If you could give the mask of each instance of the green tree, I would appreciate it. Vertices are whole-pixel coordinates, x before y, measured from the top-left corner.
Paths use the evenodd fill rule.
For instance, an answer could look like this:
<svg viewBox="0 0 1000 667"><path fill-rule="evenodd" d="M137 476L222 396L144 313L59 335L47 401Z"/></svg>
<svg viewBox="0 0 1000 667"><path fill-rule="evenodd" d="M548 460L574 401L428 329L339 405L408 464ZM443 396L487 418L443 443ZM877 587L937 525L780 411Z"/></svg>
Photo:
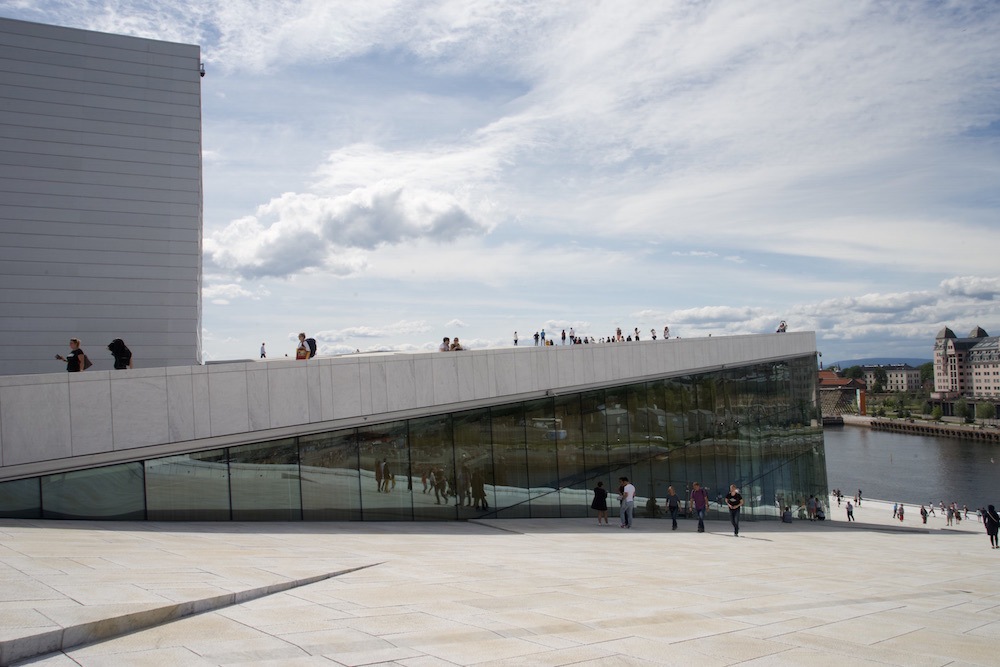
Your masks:
<svg viewBox="0 0 1000 667"><path fill-rule="evenodd" d="M932 419L936 421L940 421L943 415L943 410L939 405L934 407L931 413Z"/></svg>
<svg viewBox="0 0 1000 667"><path fill-rule="evenodd" d="M880 385L884 387L888 380L886 371L880 367L875 369L874 373L874 377L876 385Z"/></svg>
<svg viewBox="0 0 1000 667"><path fill-rule="evenodd" d="M850 367L843 371L843 377L851 379L863 379L864 375L864 372L861 366L856 365Z"/></svg>
<svg viewBox="0 0 1000 667"><path fill-rule="evenodd" d="M963 398L955 403L954 408L954 413L956 417L966 420L970 417L970 410L967 401Z"/></svg>
<svg viewBox="0 0 1000 667"><path fill-rule="evenodd" d="M981 420L992 419L996 418L996 408L992 403L986 402L981 402L976 405L976 417Z"/></svg>
<svg viewBox="0 0 1000 667"><path fill-rule="evenodd" d="M920 371L920 376L921 386L929 382L933 382L934 376L934 366L933 362L928 362L918 367Z"/></svg>

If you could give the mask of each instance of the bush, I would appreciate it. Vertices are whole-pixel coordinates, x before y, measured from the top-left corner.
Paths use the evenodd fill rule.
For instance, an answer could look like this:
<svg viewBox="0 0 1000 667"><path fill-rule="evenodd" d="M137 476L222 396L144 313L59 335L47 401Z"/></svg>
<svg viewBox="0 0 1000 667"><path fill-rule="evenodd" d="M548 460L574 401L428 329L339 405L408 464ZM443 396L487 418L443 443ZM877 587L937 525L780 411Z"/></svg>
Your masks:
<svg viewBox="0 0 1000 667"><path fill-rule="evenodd" d="M931 413L931 418L935 421L940 421L943 416L943 409L939 406L935 406Z"/></svg>

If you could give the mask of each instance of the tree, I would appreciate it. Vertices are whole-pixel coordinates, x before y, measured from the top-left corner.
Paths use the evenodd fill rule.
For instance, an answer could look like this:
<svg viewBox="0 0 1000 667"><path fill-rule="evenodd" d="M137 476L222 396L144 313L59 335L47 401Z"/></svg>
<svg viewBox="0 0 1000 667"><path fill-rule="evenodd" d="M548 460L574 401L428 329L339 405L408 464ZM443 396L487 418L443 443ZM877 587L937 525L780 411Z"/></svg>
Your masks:
<svg viewBox="0 0 1000 667"><path fill-rule="evenodd" d="M874 370L874 377L876 385L880 385L884 387L888 380L886 371L883 368L879 367Z"/></svg>
<svg viewBox="0 0 1000 667"><path fill-rule="evenodd" d="M933 383L934 377L934 366L933 362L928 362L918 367L920 371L920 377L921 385L925 385L929 382Z"/></svg>
<svg viewBox="0 0 1000 667"><path fill-rule="evenodd" d="M856 365L850 367L843 371L843 377L851 379L863 379L864 375L864 372L861 366Z"/></svg>
<svg viewBox="0 0 1000 667"><path fill-rule="evenodd" d="M968 404L964 398L962 398L954 404L954 412L955 416L967 421L970 416L970 410Z"/></svg>
<svg viewBox="0 0 1000 667"><path fill-rule="evenodd" d="M934 407L931 413L932 419L936 421L940 421L943 415L943 411L940 405Z"/></svg>
<svg viewBox="0 0 1000 667"><path fill-rule="evenodd" d="M988 402L981 402L976 405L976 417L982 420L991 419L995 419L997 413L996 406Z"/></svg>

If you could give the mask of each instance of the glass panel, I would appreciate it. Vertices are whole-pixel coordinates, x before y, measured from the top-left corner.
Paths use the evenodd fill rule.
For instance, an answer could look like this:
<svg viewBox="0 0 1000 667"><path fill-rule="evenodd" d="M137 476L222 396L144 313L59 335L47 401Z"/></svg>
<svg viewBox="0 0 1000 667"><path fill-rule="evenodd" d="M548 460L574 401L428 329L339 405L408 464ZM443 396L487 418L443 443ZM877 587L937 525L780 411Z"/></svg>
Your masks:
<svg viewBox="0 0 1000 667"><path fill-rule="evenodd" d="M143 467L140 462L129 463L45 476L41 478L43 518L54 519L137 520L145 519Z"/></svg>
<svg viewBox="0 0 1000 667"><path fill-rule="evenodd" d="M533 518L559 516L559 497L557 491L559 480L559 473L556 455L556 440L564 431L562 422L555 419L552 398L543 398L525 403L525 416L529 491L531 499L531 514Z"/></svg>
<svg viewBox="0 0 1000 667"><path fill-rule="evenodd" d="M407 437L407 422L397 421L358 429L361 490L362 494L362 515L364 520L377 520L408 521L413 519L412 485Z"/></svg>
<svg viewBox="0 0 1000 667"><path fill-rule="evenodd" d="M301 519L301 503L298 452L294 438L229 448L229 461L233 519L239 521L285 521Z"/></svg>
<svg viewBox="0 0 1000 667"><path fill-rule="evenodd" d="M651 420L655 425L658 416L651 412L651 403L648 398L647 385L643 383L626 386L627 407L629 414L630 447L632 459L630 480L636 488L635 515L646 518L655 518L661 515L662 505L657 499L657 492L651 474L651 458L656 450L650 425Z"/></svg>
<svg viewBox="0 0 1000 667"><path fill-rule="evenodd" d="M361 494L359 478L357 430L346 429L326 433L299 437L303 516L304 520L361 520Z"/></svg>
<svg viewBox="0 0 1000 667"><path fill-rule="evenodd" d="M413 494L415 520L452 520L457 518L454 496L449 494L449 481L454 465L454 450L452 440L452 426L448 415L409 420L410 455L413 463L414 478L418 491Z"/></svg>
<svg viewBox="0 0 1000 667"><path fill-rule="evenodd" d="M525 518L530 516L528 501L528 481L526 447L526 428L522 404L514 404L490 409L491 429L493 435L497 517L507 518Z"/></svg>
<svg viewBox="0 0 1000 667"><path fill-rule="evenodd" d="M613 481L610 475L606 420L603 409L605 398L603 389L584 393L580 395L584 463L587 485L591 490L601 481L608 494L608 507L609 515L618 512L616 491L618 487L617 477ZM590 515L595 516L596 512L590 509Z"/></svg>
<svg viewBox="0 0 1000 667"><path fill-rule="evenodd" d="M627 387L613 387L605 390L605 402L597 406L604 423L607 440L608 463L611 482L609 489L609 513L617 516L621 519L621 504L619 497L625 484L620 478L625 477L632 478L632 456L630 438L630 417L627 407ZM642 508L642 502L638 500L638 507Z"/></svg>
<svg viewBox="0 0 1000 667"><path fill-rule="evenodd" d="M555 419L563 425L555 440L557 451L557 462L559 473L560 516L565 517L587 517L592 497L585 465L581 403L581 398L579 394L555 397Z"/></svg>
<svg viewBox="0 0 1000 667"><path fill-rule="evenodd" d="M31 478L0 483L0 518L41 518L42 514L40 490L40 482L38 478Z"/></svg>
<svg viewBox="0 0 1000 667"><path fill-rule="evenodd" d="M453 419L457 478L457 487L460 518L482 516L495 505L495 489L493 469L492 431L489 409L482 409L455 414Z"/></svg>
<svg viewBox="0 0 1000 667"><path fill-rule="evenodd" d="M145 462L145 477L148 520L198 520L221 521L230 519L230 501L228 463L225 449L152 459Z"/></svg>

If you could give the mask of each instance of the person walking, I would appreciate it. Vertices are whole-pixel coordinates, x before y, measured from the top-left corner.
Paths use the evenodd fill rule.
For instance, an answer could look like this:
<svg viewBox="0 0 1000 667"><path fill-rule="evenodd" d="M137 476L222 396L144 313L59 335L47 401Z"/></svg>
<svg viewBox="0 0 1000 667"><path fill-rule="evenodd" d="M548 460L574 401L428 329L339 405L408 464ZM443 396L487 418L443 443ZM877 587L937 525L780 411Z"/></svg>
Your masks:
<svg viewBox="0 0 1000 667"><path fill-rule="evenodd" d="M922 519L922 523L925 524L927 523L928 513L927 508L923 505L921 505L920 512L920 514Z"/></svg>
<svg viewBox="0 0 1000 667"><path fill-rule="evenodd" d="M513 342L514 340L514 346L517 346L518 344L518 335L517 331L514 331Z"/></svg>
<svg viewBox="0 0 1000 667"><path fill-rule="evenodd" d="M308 360L310 357L310 349L308 344L306 341L306 333L298 333L298 344L296 348L296 360Z"/></svg>
<svg viewBox="0 0 1000 667"><path fill-rule="evenodd" d="M898 518L901 523L903 522L904 518L904 509L903 504L899 504L898 511Z"/></svg>
<svg viewBox="0 0 1000 667"><path fill-rule="evenodd" d="M564 347L566 344L567 335L565 329L563 329L561 333L561 343Z"/></svg>
<svg viewBox="0 0 1000 667"><path fill-rule="evenodd" d="M678 525L677 521L677 517L680 507L680 499L673 486L669 486L667 492L665 503L672 521L672 530L677 530Z"/></svg>
<svg viewBox="0 0 1000 667"><path fill-rule="evenodd" d="M989 505L984 513L983 518L987 534L990 540L991 548L995 549L1000 548L1000 542L998 542L998 529L1000 529L1000 518L994 505Z"/></svg>
<svg viewBox="0 0 1000 667"><path fill-rule="evenodd" d="M852 500L848 500L846 505L846 509L847 519L848 522L855 521L853 513L854 507L851 501Z"/></svg>
<svg viewBox="0 0 1000 667"><path fill-rule="evenodd" d="M67 356L55 355L55 359L66 362L66 372L82 372L91 365L87 359L85 354L81 348L81 341L77 338L71 338L69 344L71 352Z"/></svg>
<svg viewBox="0 0 1000 667"><path fill-rule="evenodd" d="M266 353L265 344L266 343L262 342L260 350L260 356L261 360L266 358Z"/></svg>
<svg viewBox="0 0 1000 667"><path fill-rule="evenodd" d="M604 525L608 525L608 515L607 498L608 492L604 487L602 481L599 481L593 491L594 497L591 506L598 514L598 525L602 525L602 517Z"/></svg>
<svg viewBox="0 0 1000 667"><path fill-rule="evenodd" d="M729 493L725 497L726 502L730 512L731 522L734 529L734 536L739 537L739 529L740 509L743 505L744 501L735 484L731 484Z"/></svg>
<svg viewBox="0 0 1000 667"><path fill-rule="evenodd" d="M106 347L113 354L114 362L113 366L115 370L133 369L132 353L121 338L116 338Z"/></svg>
<svg viewBox="0 0 1000 667"><path fill-rule="evenodd" d="M627 477L624 476L619 479L622 483L621 506L620 514L623 528L631 529L633 523L634 509L634 504L636 489L629 481Z"/></svg>
<svg viewBox="0 0 1000 667"><path fill-rule="evenodd" d="M706 490L702 488L698 482L694 482L692 486L691 499L695 513L698 518L698 528L697 532L701 533L705 532L704 520L708 504L708 494Z"/></svg>

